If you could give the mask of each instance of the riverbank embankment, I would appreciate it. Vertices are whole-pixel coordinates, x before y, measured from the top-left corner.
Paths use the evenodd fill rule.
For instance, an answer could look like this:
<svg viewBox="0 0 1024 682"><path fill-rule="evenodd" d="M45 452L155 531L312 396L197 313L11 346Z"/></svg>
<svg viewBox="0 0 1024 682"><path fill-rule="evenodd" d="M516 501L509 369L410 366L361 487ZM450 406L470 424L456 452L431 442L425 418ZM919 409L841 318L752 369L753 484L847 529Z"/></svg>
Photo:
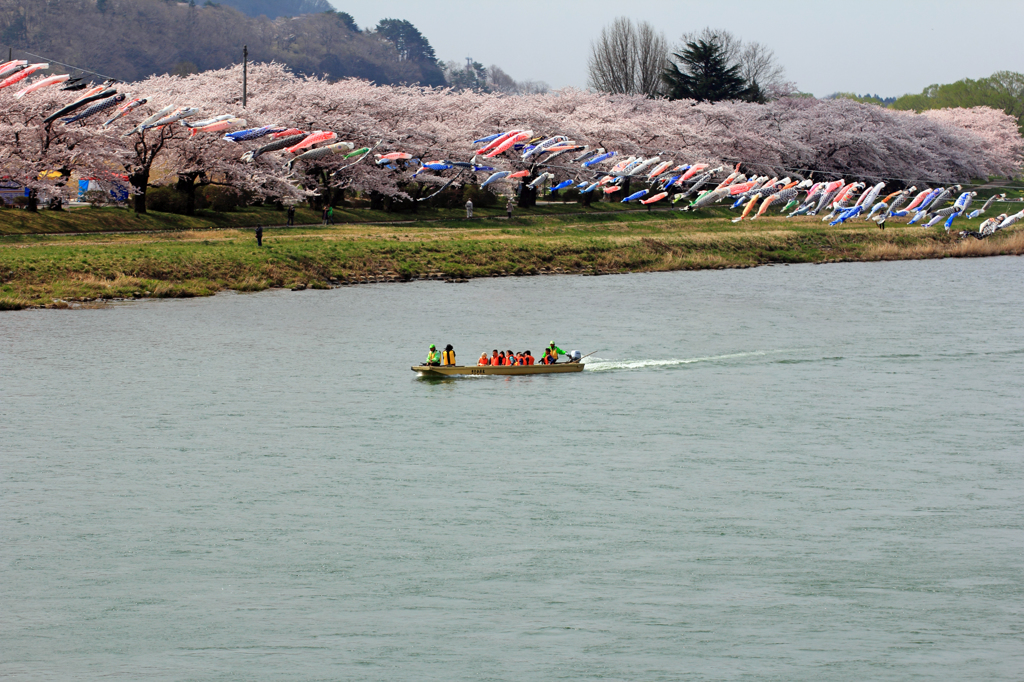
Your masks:
<svg viewBox="0 0 1024 682"><path fill-rule="evenodd" d="M238 228L184 230L144 233L0 236L0 310L33 307L70 307L123 298L204 296L228 289L246 292L276 287L323 288L374 282L400 282L426 278L459 281L477 277L552 274L604 275L632 272L737 268L786 263L821 263L1024 254L1024 232L1014 229L982 241L959 238L940 229L891 224L884 230L862 222L829 228L819 218L771 219L733 224L722 215L704 218L672 212L638 212L626 214L535 216L504 220L363 224L265 229L263 248L257 246L251 230Z"/></svg>

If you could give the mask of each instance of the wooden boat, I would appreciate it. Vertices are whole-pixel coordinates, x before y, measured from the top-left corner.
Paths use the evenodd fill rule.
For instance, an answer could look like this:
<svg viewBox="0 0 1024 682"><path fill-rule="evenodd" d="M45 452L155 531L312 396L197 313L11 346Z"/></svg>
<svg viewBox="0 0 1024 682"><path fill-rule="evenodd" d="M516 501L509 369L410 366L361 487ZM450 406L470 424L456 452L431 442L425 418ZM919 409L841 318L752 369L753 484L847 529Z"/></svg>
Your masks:
<svg viewBox="0 0 1024 682"><path fill-rule="evenodd" d="M417 372L426 377L458 376L462 375L479 376L493 375L510 376L583 372L585 363L579 362L564 362L549 365L537 364L526 366L492 366L488 365L474 366L428 366L424 365L411 367L412 371Z"/></svg>

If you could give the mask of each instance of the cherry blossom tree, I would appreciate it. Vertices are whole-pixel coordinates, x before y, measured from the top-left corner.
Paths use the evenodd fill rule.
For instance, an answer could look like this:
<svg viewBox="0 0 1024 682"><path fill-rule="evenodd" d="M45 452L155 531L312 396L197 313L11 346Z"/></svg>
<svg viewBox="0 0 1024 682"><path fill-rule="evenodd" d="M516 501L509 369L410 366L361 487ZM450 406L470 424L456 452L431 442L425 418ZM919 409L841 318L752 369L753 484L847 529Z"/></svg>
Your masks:
<svg viewBox="0 0 1024 682"><path fill-rule="evenodd" d="M680 163L744 164L745 170L781 174L940 183L1019 174L1024 146L1013 118L990 108L935 110L921 114L880 108L843 99L829 101L784 97L767 104L721 102L713 104L566 89L544 94L520 95L381 85L353 79L336 82L294 75L280 64L250 64L248 102L243 109L238 88L240 66L185 76L162 76L115 86L120 91L149 101L107 129L101 126L101 115L78 124L42 124L42 116L80 96L57 89L40 91L19 100L0 89L0 175L12 175L34 189L52 188L73 172L103 175L122 173L130 177L136 210L145 211L145 189L153 182L175 181L187 194L206 183L226 184L259 197L336 203L345 192L363 192L380 205L383 197L404 201L426 197L454 178L456 185L479 183L490 172L461 169L417 173L419 162L398 162L385 166L376 165L372 154L360 160L340 154L287 165L292 156L283 150L264 153L248 164L242 160L243 152L265 146L269 137L236 144L215 133L190 134L180 123L124 136L140 122L165 106L199 108L196 119L228 114L246 119L248 128L273 125L305 131L334 131L337 139L379 154L402 150L420 160L470 161L479 147L472 140L509 129L531 130L536 137L563 134L578 143L637 156L657 156ZM592 177L563 156L548 167L534 168L515 151L478 162L502 170L552 171L559 180ZM488 188L504 194L514 190L514 181L500 181Z"/></svg>

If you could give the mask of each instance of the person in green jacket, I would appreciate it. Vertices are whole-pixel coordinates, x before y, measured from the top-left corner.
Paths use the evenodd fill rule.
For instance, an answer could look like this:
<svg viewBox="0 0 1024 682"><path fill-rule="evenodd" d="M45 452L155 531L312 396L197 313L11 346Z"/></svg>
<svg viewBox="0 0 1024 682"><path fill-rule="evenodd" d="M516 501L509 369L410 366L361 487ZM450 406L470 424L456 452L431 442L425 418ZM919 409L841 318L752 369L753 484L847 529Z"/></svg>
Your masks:
<svg viewBox="0 0 1024 682"><path fill-rule="evenodd" d="M551 355L556 363L558 359L561 355L566 355L566 352L560 348L556 346L555 342L551 340L549 347Z"/></svg>
<svg viewBox="0 0 1024 682"><path fill-rule="evenodd" d="M437 346L431 343L430 348L427 352L427 365L434 367L440 366L441 362L441 351L437 350Z"/></svg>
<svg viewBox="0 0 1024 682"><path fill-rule="evenodd" d="M429 348L428 355L426 363L429 366L440 366L441 362L441 354L436 348L435 344L431 344Z"/></svg>

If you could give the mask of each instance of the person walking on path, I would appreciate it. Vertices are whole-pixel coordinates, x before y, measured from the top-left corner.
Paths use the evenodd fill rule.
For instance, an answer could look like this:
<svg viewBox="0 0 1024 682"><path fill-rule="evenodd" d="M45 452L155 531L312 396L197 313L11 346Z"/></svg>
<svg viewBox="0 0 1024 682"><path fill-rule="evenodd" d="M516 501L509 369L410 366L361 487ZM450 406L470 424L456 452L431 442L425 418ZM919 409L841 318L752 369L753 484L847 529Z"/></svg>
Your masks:
<svg viewBox="0 0 1024 682"><path fill-rule="evenodd" d="M295 206L289 206L287 210L287 226L294 226L295 212Z"/></svg>
<svg viewBox="0 0 1024 682"><path fill-rule="evenodd" d="M327 225L328 215L328 207L326 206L325 205L322 211L322 223L323 225Z"/></svg>
<svg viewBox="0 0 1024 682"><path fill-rule="evenodd" d="M470 220L473 216L473 204L471 200L468 200L465 205L466 211L466 218Z"/></svg>
<svg viewBox="0 0 1024 682"><path fill-rule="evenodd" d="M513 198L510 196L507 202L506 207L507 217L511 221L513 212L514 205Z"/></svg>
<svg viewBox="0 0 1024 682"><path fill-rule="evenodd" d="M255 235L257 242L258 247L262 246L263 229L261 225L257 225L255 229Z"/></svg>

